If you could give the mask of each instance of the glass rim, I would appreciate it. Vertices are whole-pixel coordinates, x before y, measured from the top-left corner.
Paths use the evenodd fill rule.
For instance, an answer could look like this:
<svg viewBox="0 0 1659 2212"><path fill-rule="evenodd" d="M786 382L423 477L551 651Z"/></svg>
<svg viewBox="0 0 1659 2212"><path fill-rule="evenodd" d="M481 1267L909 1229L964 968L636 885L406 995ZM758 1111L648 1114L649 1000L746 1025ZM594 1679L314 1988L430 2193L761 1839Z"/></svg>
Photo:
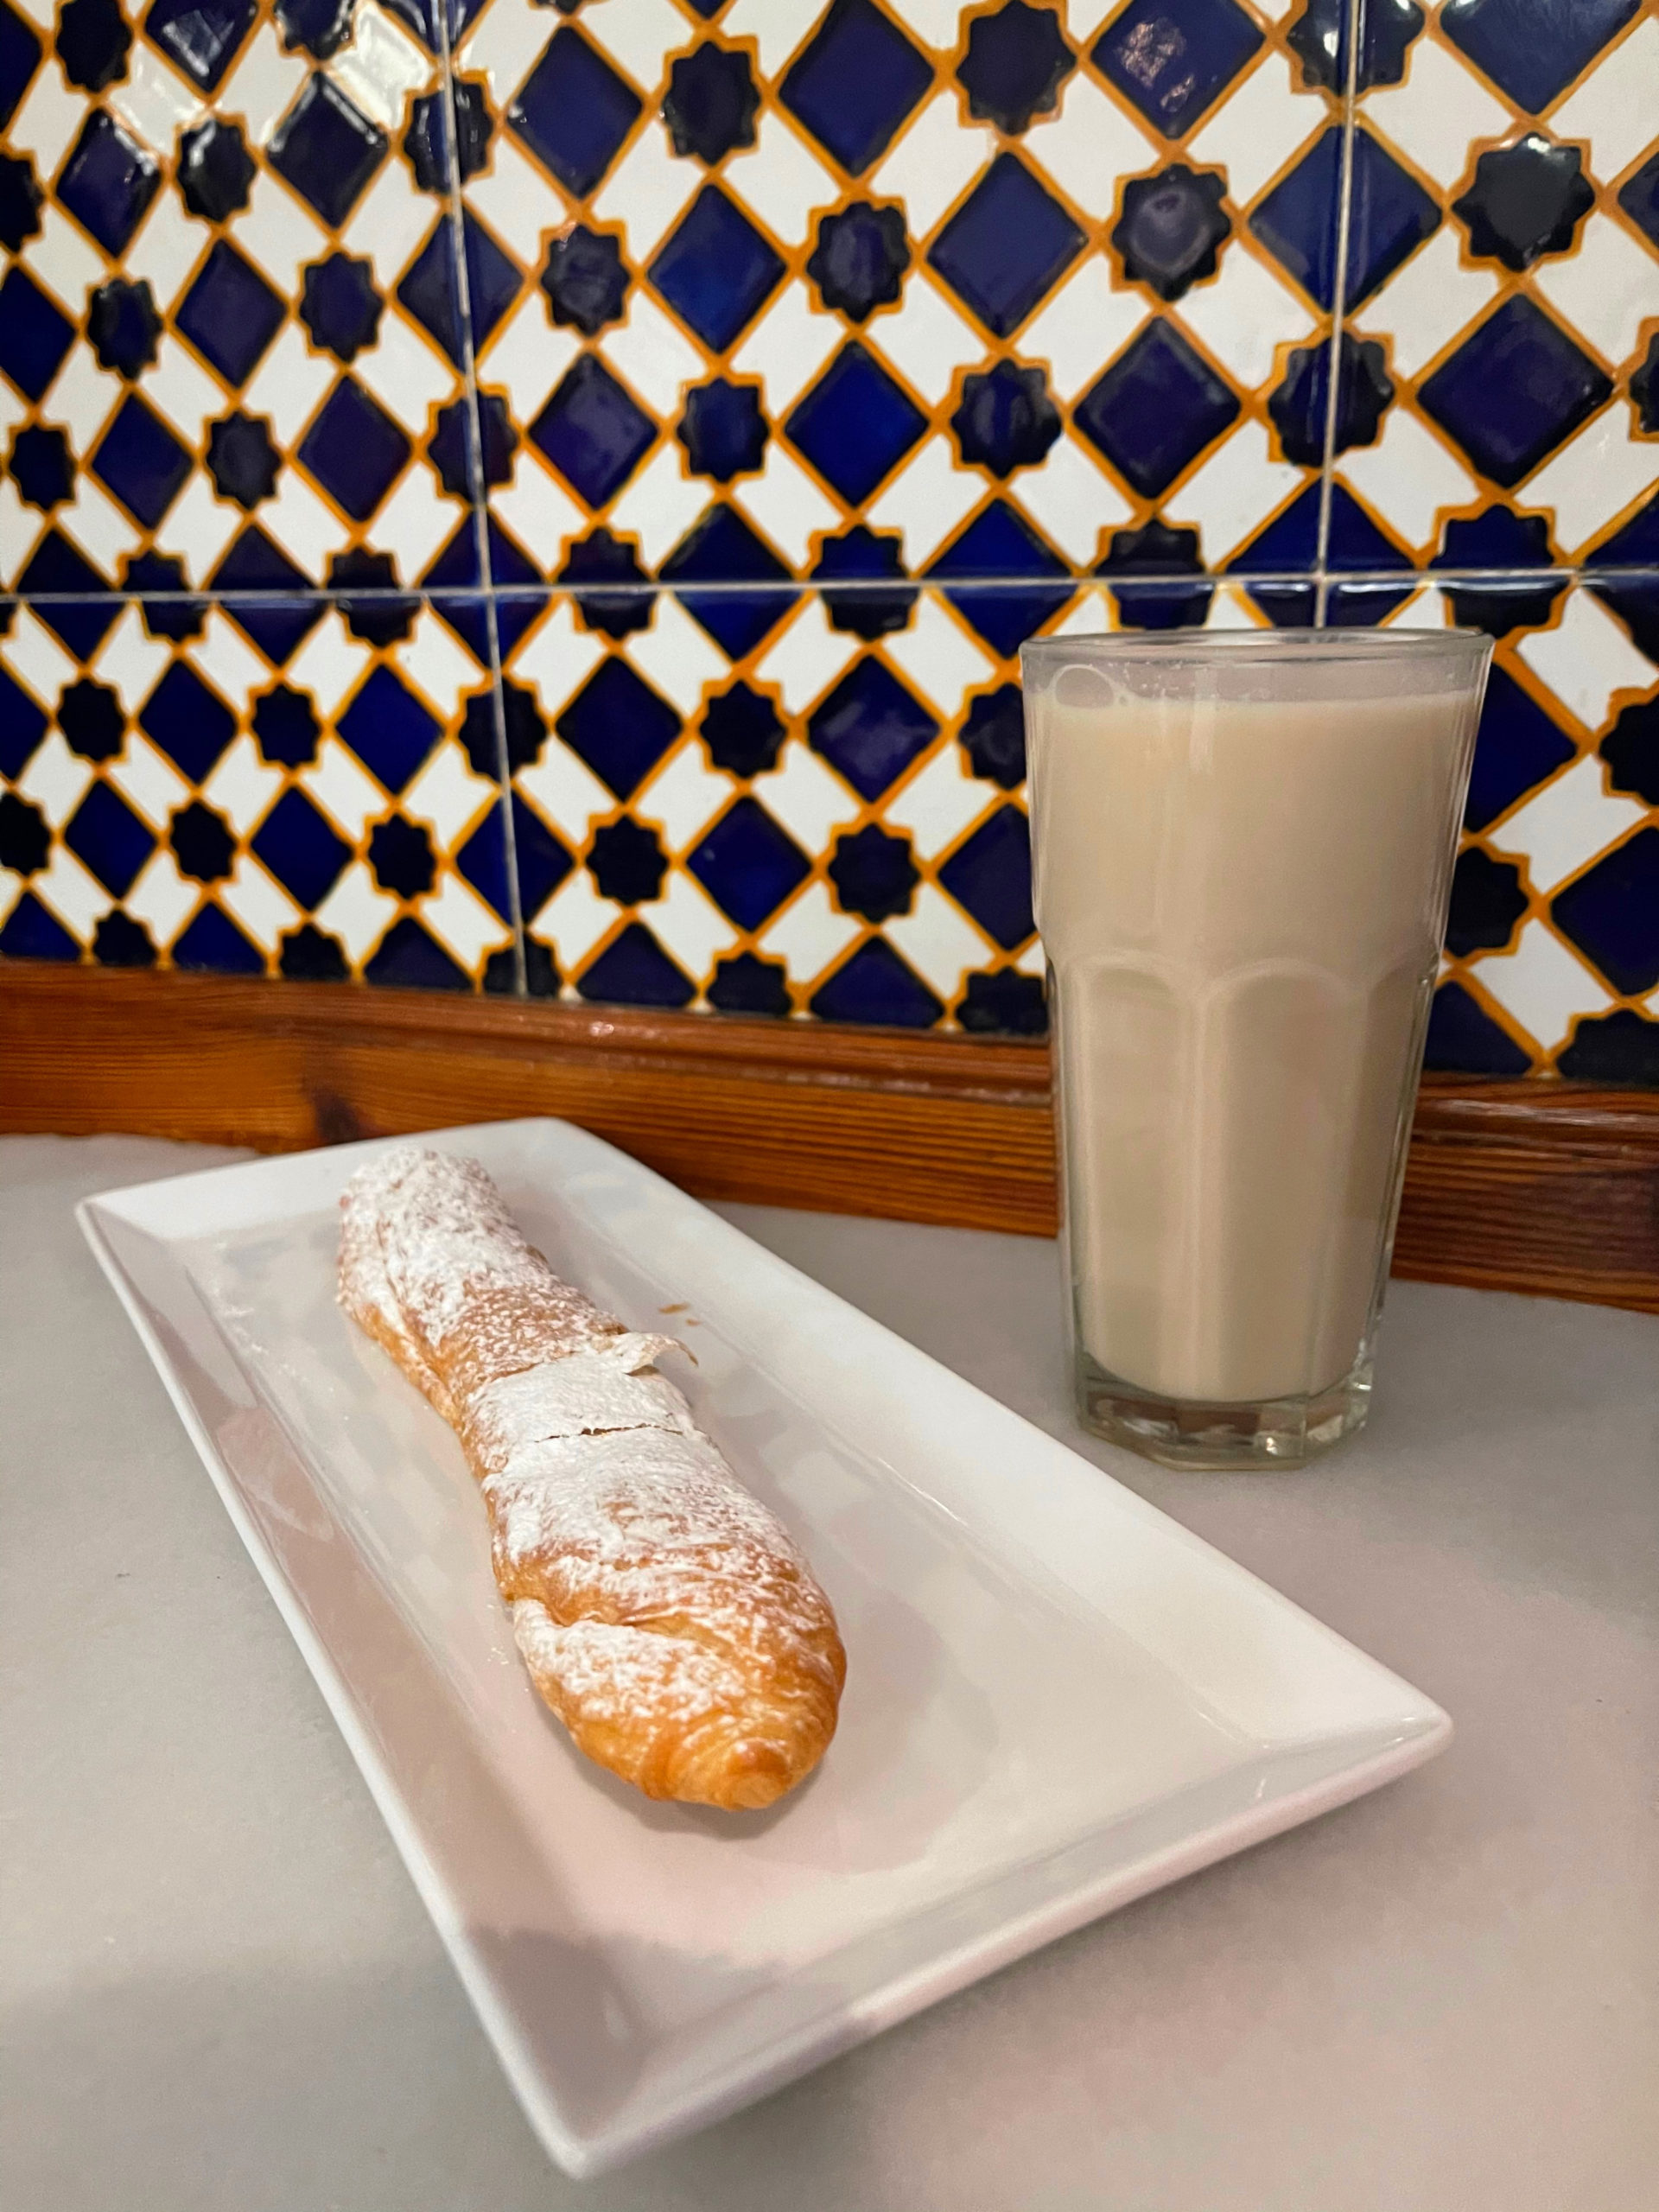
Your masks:
<svg viewBox="0 0 1659 2212"><path fill-rule="evenodd" d="M1084 660L1103 657L1158 660L1173 665L1245 660L1336 661L1348 663L1413 658L1427 660L1455 659L1491 649L1493 640L1486 632L1471 627L1358 629L1287 626L1269 628L1147 632L1100 631L1027 640L1020 649L1020 661L1043 664L1071 656Z"/></svg>

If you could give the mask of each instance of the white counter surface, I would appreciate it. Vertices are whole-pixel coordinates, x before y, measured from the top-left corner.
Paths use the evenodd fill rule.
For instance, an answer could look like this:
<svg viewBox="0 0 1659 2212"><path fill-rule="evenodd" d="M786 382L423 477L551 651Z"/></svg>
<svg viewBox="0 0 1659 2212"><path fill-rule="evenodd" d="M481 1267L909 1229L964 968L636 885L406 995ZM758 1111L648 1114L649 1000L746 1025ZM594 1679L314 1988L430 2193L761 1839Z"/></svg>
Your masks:
<svg viewBox="0 0 1659 2212"><path fill-rule="evenodd" d="M1308 1473L1173 1475L1086 1440L1070 1425L1052 1246L1031 1240L732 1206L730 1219L1113 1472L1404 1675L1452 1712L1459 1732L1441 1759L1375 1796L1125 1910L924 2015L692 2142L595 2183L571 2183L550 2168L519 2113L339 1736L69 1211L80 1195L237 1156L141 1140L0 1140L0 2202L14 2212L1656 2212L1659 2182L1659 1319L1396 1283L1370 1432Z"/></svg>

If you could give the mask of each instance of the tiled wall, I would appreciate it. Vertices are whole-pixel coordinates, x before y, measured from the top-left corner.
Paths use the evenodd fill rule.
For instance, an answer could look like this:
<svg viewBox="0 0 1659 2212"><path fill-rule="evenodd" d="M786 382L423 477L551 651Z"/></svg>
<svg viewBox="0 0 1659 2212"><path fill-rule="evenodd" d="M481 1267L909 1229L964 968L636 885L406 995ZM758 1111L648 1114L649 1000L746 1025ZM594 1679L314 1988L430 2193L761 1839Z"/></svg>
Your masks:
<svg viewBox="0 0 1659 2212"><path fill-rule="evenodd" d="M1279 622L1476 622L1500 637L1430 1054L1441 1067L1659 1077L1659 17L1630 0L0 0L0 954L737 1009L1027 1034L1041 1029L1014 656L1034 631Z"/></svg>

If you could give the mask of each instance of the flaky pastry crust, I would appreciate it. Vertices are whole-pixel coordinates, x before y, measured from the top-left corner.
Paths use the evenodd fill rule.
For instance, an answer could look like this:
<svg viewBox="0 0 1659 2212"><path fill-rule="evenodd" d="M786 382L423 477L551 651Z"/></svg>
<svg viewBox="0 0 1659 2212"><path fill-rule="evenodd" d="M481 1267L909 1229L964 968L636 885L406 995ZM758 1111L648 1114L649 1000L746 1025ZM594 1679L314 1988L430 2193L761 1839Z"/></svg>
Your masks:
<svg viewBox="0 0 1659 2212"><path fill-rule="evenodd" d="M770 1804L815 1768L834 1733L846 1662L830 1605L782 1524L739 1484L676 1388L651 1364L673 1340L635 1333L556 1277L514 1225L496 1188L478 1162L410 1147L381 1154L352 1178L342 1199L339 1300L456 1429L488 1507L494 1573L536 1688L588 1756L651 1796L741 1809Z"/></svg>

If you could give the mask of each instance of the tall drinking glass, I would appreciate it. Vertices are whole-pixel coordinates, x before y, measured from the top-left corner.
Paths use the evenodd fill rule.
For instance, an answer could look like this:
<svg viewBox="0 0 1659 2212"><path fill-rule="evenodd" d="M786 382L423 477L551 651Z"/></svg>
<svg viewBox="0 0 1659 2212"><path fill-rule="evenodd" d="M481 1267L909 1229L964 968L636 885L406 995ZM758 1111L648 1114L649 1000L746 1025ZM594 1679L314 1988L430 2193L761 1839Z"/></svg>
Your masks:
<svg viewBox="0 0 1659 2212"><path fill-rule="evenodd" d="M1076 1389L1084 1426L1173 1465L1218 1467L1303 1461L1363 1423L1457 837L1491 644L1461 632L1279 630L1060 638L1027 645L1022 658L1032 799L1035 909L1047 959L1056 1033L1065 1249Z"/></svg>

